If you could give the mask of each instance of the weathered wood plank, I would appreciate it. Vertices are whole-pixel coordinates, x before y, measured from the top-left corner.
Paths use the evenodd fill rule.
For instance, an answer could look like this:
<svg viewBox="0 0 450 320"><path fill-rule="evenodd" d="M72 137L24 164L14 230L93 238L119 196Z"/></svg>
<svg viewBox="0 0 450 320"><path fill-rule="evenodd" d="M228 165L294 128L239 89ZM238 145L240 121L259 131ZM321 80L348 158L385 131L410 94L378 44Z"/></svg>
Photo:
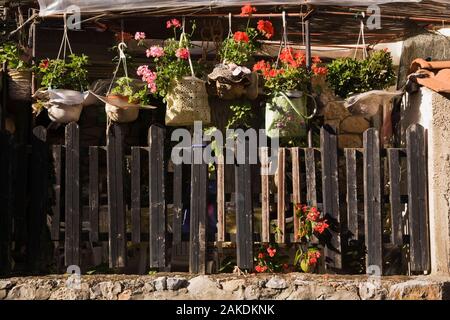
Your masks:
<svg viewBox="0 0 450 320"><path fill-rule="evenodd" d="M312 148L305 148L305 170L306 176L307 198L307 204L310 206L317 206L317 202L316 181L315 156L315 150Z"/></svg>
<svg viewBox="0 0 450 320"><path fill-rule="evenodd" d="M381 215L382 209L382 203L381 184L382 186L381 173L379 135L378 131L374 128L370 128L363 134L364 156L364 201L365 223L365 238L367 254L366 257L366 269L378 268L381 273L383 269L382 256L382 219Z"/></svg>
<svg viewBox="0 0 450 320"><path fill-rule="evenodd" d="M269 153L269 148L265 147L260 148L261 161L261 189L262 195L261 199L262 207L262 224L261 241L265 243L270 243L270 201L269 178L269 167L270 165L268 151Z"/></svg>
<svg viewBox="0 0 450 320"><path fill-rule="evenodd" d="M327 128L321 128L320 138L321 144L322 179L323 214L329 218L330 223L333 227L329 229L331 234L331 238L329 243L325 249L326 261L326 269L336 271L342 269L341 227L340 223L341 223L339 208L339 186L338 181L337 140L337 136Z"/></svg>
<svg viewBox="0 0 450 320"><path fill-rule="evenodd" d="M75 265L79 266L81 261L80 255L81 219L80 196L79 149L79 128L77 123L72 122L66 126L65 137L66 154L65 177L65 262L66 266Z"/></svg>
<svg viewBox="0 0 450 320"><path fill-rule="evenodd" d="M358 209L357 180L357 149L345 149L346 165L346 185L347 217L347 229L350 233L353 239L359 239Z"/></svg>
<svg viewBox="0 0 450 320"><path fill-rule="evenodd" d="M192 273L206 273L206 227L207 205L206 201L207 197L207 164L203 162L202 151L202 144L201 135L194 134L191 170L191 195L190 218L190 240L189 263L189 271Z"/></svg>
<svg viewBox="0 0 450 320"><path fill-rule="evenodd" d="M131 222L132 242L138 245L141 241L140 235L141 233L141 147L132 147L131 150Z"/></svg>
<svg viewBox="0 0 450 320"><path fill-rule="evenodd" d="M299 235L299 219L296 214L296 205L301 203L301 185L300 154L300 149L297 147L291 148L292 168L292 185L293 189L292 194L293 207L294 227L294 242L297 242Z"/></svg>
<svg viewBox="0 0 450 320"><path fill-rule="evenodd" d="M164 150L164 139L165 133L164 129L156 125L152 125L149 130L148 140L149 146L149 184L150 188L149 193L149 207L150 221L149 225L150 239L149 249L150 267L162 269L166 267L166 251L165 236L166 232L165 205Z"/></svg>
<svg viewBox="0 0 450 320"><path fill-rule="evenodd" d="M277 200L277 243L285 243L285 232L286 234L285 225L285 177L286 173L285 166L286 148L280 148L278 151L278 156L277 187L278 185Z"/></svg>
<svg viewBox="0 0 450 320"><path fill-rule="evenodd" d="M403 234L402 213L401 194L400 190L401 178L400 155L400 151L397 149L388 149L389 175L390 194L389 197L390 201L391 223L391 240L392 244L399 246L403 245Z"/></svg>
<svg viewBox="0 0 450 320"><path fill-rule="evenodd" d="M62 145L53 145L52 148L52 154L53 158L54 168L55 181L53 186L54 194L54 203L52 207L52 212L51 235L51 240L56 241L60 241L60 233L61 211L61 205L62 171Z"/></svg>
<svg viewBox="0 0 450 320"><path fill-rule="evenodd" d="M249 270L253 268L253 230L252 225L253 215L251 186L251 168L249 156L249 146L248 142L239 140L239 137L237 143L245 144L245 163L235 165L235 179L236 201L236 225L237 229L236 234L237 264L239 268Z"/></svg>
<svg viewBox="0 0 450 320"><path fill-rule="evenodd" d="M410 126L407 130L406 134L408 185L408 200L410 243L411 271L417 272L430 270L430 252L428 215L427 192L427 167L425 129L420 125L416 124Z"/></svg>
<svg viewBox="0 0 450 320"><path fill-rule="evenodd" d="M224 157L223 153L217 156L218 161L217 168L217 216L218 220L217 229L217 242L221 242L225 241L225 231L226 233L225 226L226 226L225 219L225 170Z"/></svg>
<svg viewBox="0 0 450 320"><path fill-rule="evenodd" d="M99 151L98 147L90 146L89 149L89 210L90 232L90 242L97 242L99 238L99 173L98 175L99 167Z"/></svg>
<svg viewBox="0 0 450 320"><path fill-rule="evenodd" d="M182 213L183 205L182 197L183 191L183 164L174 164L173 181L173 216L174 214L173 221L173 246L174 248L181 245L182 237L182 227L183 211Z"/></svg>
<svg viewBox="0 0 450 320"><path fill-rule="evenodd" d="M107 156L108 188L108 215L109 237L109 266L112 268L118 268L125 267L126 263L126 244L125 205L123 187L125 171L124 170L124 161L123 138L122 129L119 124L112 124L109 128L107 138Z"/></svg>

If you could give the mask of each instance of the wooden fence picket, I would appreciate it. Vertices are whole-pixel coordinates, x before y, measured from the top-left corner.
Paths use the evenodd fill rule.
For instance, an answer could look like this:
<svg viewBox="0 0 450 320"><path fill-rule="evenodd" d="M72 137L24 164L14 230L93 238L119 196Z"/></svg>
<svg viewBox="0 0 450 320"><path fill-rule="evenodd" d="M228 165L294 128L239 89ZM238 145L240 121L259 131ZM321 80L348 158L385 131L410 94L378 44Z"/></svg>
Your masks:
<svg viewBox="0 0 450 320"><path fill-rule="evenodd" d="M150 268L157 268L163 271L166 266L166 245L165 241L166 227L166 221L165 187L164 144L165 130L158 126L152 125L149 130L148 138L149 150L149 238L149 250Z"/></svg>
<svg viewBox="0 0 450 320"><path fill-rule="evenodd" d="M408 189L408 203L409 221L410 243L411 270L415 272L424 271L429 271L430 267L428 211L427 198L427 167L425 131L421 125L415 124L409 127L406 132L407 150Z"/></svg>
<svg viewBox="0 0 450 320"><path fill-rule="evenodd" d="M327 128L322 128L320 133L321 149L322 179L323 214L330 219L329 223L332 227L330 228L331 236L330 243L325 247L326 263L326 268L330 270L338 270L342 269L341 226L339 203L338 165L337 154L337 136L332 132L330 133Z"/></svg>
<svg viewBox="0 0 450 320"><path fill-rule="evenodd" d="M80 266L81 222L80 193L80 180L79 165L80 161L79 154L79 125L73 122L66 125L65 138L66 158L65 171L65 254L65 266L76 265Z"/></svg>
<svg viewBox="0 0 450 320"><path fill-rule="evenodd" d="M126 230L125 201L123 187L125 179L124 156L124 152L122 128L119 124L113 124L108 128L107 143L107 169L108 175L107 179L108 187L108 210L109 244L109 266L112 268L120 268L126 266Z"/></svg>
<svg viewBox="0 0 450 320"><path fill-rule="evenodd" d="M380 140L378 130L371 128L364 132L363 138L364 152L364 187L365 239L367 252L366 257L366 270L372 270L375 266L381 273L383 269L382 238L383 232L381 215L382 211L382 190L380 154Z"/></svg>

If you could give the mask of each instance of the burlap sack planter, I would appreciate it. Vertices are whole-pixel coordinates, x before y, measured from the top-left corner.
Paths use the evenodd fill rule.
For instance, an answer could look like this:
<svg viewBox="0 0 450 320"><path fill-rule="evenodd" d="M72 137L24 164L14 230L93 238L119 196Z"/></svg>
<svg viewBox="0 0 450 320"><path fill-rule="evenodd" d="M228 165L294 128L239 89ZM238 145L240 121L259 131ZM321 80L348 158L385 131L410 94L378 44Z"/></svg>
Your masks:
<svg viewBox="0 0 450 320"><path fill-rule="evenodd" d="M265 124L267 136L272 138L283 137L306 137L307 133L306 119L311 117L307 117L307 95L299 91L290 91L292 92L280 93L275 94L266 104Z"/></svg>
<svg viewBox="0 0 450 320"><path fill-rule="evenodd" d="M9 99L13 101L20 101L27 102L31 101L31 85L32 73L28 70L24 70L20 71L13 69L8 69L8 91Z"/></svg>
<svg viewBox="0 0 450 320"><path fill-rule="evenodd" d="M106 99L111 103L105 102L105 110L107 114L108 118L115 122L120 123L126 123L135 121L139 115L139 107L135 105L130 105L128 102L128 97L117 95L108 95Z"/></svg>
<svg viewBox="0 0 450 320"><path fill-rule="evenodd" d="M165 98L167 105L165 120L166 126L189 126L193 125L195 121L200 121L204 124L209 124L211 120L210 108L206 88L206 82L195 77L185 77L181 79L173 80L169 91Z"/></svg>
<svg viewBox="0 0 450 320"><path fill-rule="evenodd" d="M48 107L47 109L49 118L53 121L59 123L64 123L77 122L79 119L83 108L84 96L82 92L72 90L58 89L48 89L49 98Z"/></svg>

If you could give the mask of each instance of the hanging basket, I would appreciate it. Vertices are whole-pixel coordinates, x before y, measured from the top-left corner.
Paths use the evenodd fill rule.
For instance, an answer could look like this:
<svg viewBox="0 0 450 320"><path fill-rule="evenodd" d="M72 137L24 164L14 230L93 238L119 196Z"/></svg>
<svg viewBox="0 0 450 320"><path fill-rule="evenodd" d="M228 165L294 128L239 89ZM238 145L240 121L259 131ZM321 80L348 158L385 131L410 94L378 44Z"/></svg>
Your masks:
<svg viewBox="0 0 450 320"><path fill-rule="evenodd" d="M314 116L315 111L312 116L307 117L307 95L299 91L291 91L284 93L278 93L274 95L266 105L266 113L265 118L266 132L267 136L272 138L293 137L306 137L307 133L306 120Z"/></svg>
<svg viewBox="0 0 450 320"><path fill-rule="evenodd" d="M16 101L27 102L31 101L31 85L32 73L28 70L24 70L20 71L13 69L8 69L8 89L9 99L12 101Z"/></svg>
<svg viewBox="0 0 450 320"><path fill-rule="evenodd" d="M126 123L135 121L139 115L139 108L137 105L133 105L128 102L128 97L123 96L119 95L107 95L105 103L105 110L108 118L115 122L120 123Z"/></svg>
<svg viewBox="0 0 450 320"><path fill-rule="evenodd" d="M195 77L184 77L181 79L174 80L168 93L165 98L167 103L165 122L167 126L189 126L193 125L195 121L200 121L204 124L209 124L211 119L210 108L208 101L208 97L205 82L202 80Z"/></svg>
<svg viewBox="0 0 450 320"><path fill-rule="evenodd" d="M224 100L232 100L242 98L244 97L250 100L255 100L258 96L258 76L256 72L252 72L248 69L242 66L221 64L216 66L212 72L208 76L208 83L215 84L217 96Z"/></svg>
<svg viewBox="0 0 450 320"><path fill-rule="evenodd" d="M51 120L58 123L64 123L77 122L79 119L83 108L84 94L78 91L62 89L49 89L48 92L49 96L49 100L47 104L48 115Z"/></svg>

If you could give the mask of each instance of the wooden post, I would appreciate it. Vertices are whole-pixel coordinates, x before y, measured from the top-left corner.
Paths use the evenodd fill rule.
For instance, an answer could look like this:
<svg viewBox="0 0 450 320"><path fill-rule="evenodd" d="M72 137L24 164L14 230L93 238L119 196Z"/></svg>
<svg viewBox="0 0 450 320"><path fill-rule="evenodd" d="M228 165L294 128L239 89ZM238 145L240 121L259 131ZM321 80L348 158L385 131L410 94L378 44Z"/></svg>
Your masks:
<svg viewBox="0 0 450 320"><path fill-rule="evenodd" d="M347 196L346 200L347 202L347 225L346 229L350 232L352 239L359 239L360 229L359 231L358 216L358 206L357 183L357 149L345 149L346 165L346 172Z"/></svg>
<svg viewBox="0 0 450 320"><path fill-rule="evenodd" d="M137 146L131 148L131 224L132 242L135 244L139 244L141 240L141 148Z"/></svg>
<svg viewBox="0 0 450 320"><path fill-rule="evenodd" d="M97 242L99 239L99 208L100 206L99 201L100 197L99 192L99 148L94 146L90 146L89 149L89 204L90 238L90 242Z"/></svg>
<svg viewBox="0 0 450 320"><path fill-rule="evenodd" d="M317 206L316 180L315 157L315 150L312 148L306 148L305 151L305 171L306 175L307 197L307 204L310 206Z"/></svg>
<svg viewBox="0 0 450 320"><path fill-rule="evenodd" d="M285 221L285 174L286 176L285 163L286 149L281 147L278 151L278 170L277 181L278 188L277 197L277 224L278 230L276 239L277 243L284 243L286 238Z"/></svg>
<svg viewBox="0 0 450 320"><path fill-rule="evenodd" d="M430 270L430 251L428 214L427 191L427 164L426 149L425 130L421 125L415 124L409 127L406 132L407 154L408 190L408 203L409 221L410 243L411 271L418 272Z"/></svg>
<svg viewBox="0 0 450 320"><path fill-rule="evenodd" d="M292 167L292 175L293 197L293 203L294 233L294 237L293 242L297 242L299 234L299 225L300 221L296 214L296 205L301 203L301 182L300 159L300 149L297 147L291 149Z"/></svg>
<svg viewBox="0 0 450 320"><path fill-rule="evenodd" d="M52 148L53 166L54 170L55 180L53 187L54 193L54 203L52 207L52 213L51 236L51 240L56 241L60 241L60 233L61 211L61 200L62 178L62 145L53 145Z"/></svg>
<svg viewBox="0 0 450 320"><path fill-rule="evenodd" d="M218 161L217 166L217 216L218 220L217 229L217 242L221 242L225 241L225 231L226 221L225 214L226 216L225 207L225 169L224 156L225 155L221 154L217 156Z"/></svg>
<svg viewBox="0 0 450 320"><path fill-rule="evenodd" d="M339 186L338 182L337 137L333 132L329 132L327 128L322 128L320 136L321 144L322 179L323 214L329 217L331 224L335 226L329 229L332 235L329 245L325 248L326 262L326 267L327 269L336 271L342 269L341 227L340 223L341 223L339 207Z"/></svg>
<svg viewBox="0 0 450 320"><path fill-rule="evenodd" d="M202 154L201 137L194 132L194 143L192 155L191 176L191 195L190 218L190 240L189 263L189 272L202 274L206 273L206 246L207 198L208 184L207 165L203 160Z"/></svg>
<svg viewBox="0 0 450 320"><path fill-rule="evenodd" d="M382 273L383 268L382 243L382 234L383 234L381 213L382 211L382 192L381 188L382 184L381 174L380 153L380 142L378 130L370 128L363 134L364 156L364 201L365 223L365 240L367 253L366 258L366 268L372 270L375 266Z"/></svg>
<svg viewBox="0 0 450 320"><path fill-rule="evenodd" d="M65 136L66 142L65 189L65 266L75 265L80 266L80 253L81 221L80 199L79 166L79 128L77 123L72 122L66 126Z"/></svg>
<svg viewBox="0 0 450 320"><path fill-rule="evenodd" d="M236 143L245 143L245 164L239 164L235 165L235 179L236 201L236 219L237 233L236 237L237 255L237 264L239 268L250 270L253 268L253 215L251 185L251 166L249 162L249 145L248 141L237 141Z"/></svg>
<svg viewBox="0 0 450 320"><path fill-rule="evenodd" d="M152 125L149 130L148 140L149 146L149 215L150 213L149 226L150 239L149 248L150 268L158 268L162 271L166 266L166 250L165 237L166 231L165 208L165 201L164 146L164 139L165 133L164 129L156 125Z"/></svg>
<svg viewBox="0 0 450 320"><path fill-rule="evenodd" d="M399 149L388 149L389 175L390 196L389 198L390 202L391 222L391 241L393 245L399 246L403 246L403 228L402 209L400 188L401 180L400 153L403 152Z"/></svg>
<svg viewBox="0 0 450 320"><path fill-rule="evenodd" d="M261 201L262 203L262 230L261 241L264 243L270 243L270 203L269 174L268 176L269 170L270 165L268 151L269 153L269 148L267 147L260 148L261 160L261 181L262 187L261 185L262 197Z"/></svg>
<svg viewBox="0 0 450 320"><path fill-rule="evenodd" d="M124 183L124 157L122 129L119 124L114 124L109 127L107 138L107 151L108 195L108 214L109 236L109 266L112 268L118 268L125 267L126 263L126 242L125 207L123 187Z"/></svg>

